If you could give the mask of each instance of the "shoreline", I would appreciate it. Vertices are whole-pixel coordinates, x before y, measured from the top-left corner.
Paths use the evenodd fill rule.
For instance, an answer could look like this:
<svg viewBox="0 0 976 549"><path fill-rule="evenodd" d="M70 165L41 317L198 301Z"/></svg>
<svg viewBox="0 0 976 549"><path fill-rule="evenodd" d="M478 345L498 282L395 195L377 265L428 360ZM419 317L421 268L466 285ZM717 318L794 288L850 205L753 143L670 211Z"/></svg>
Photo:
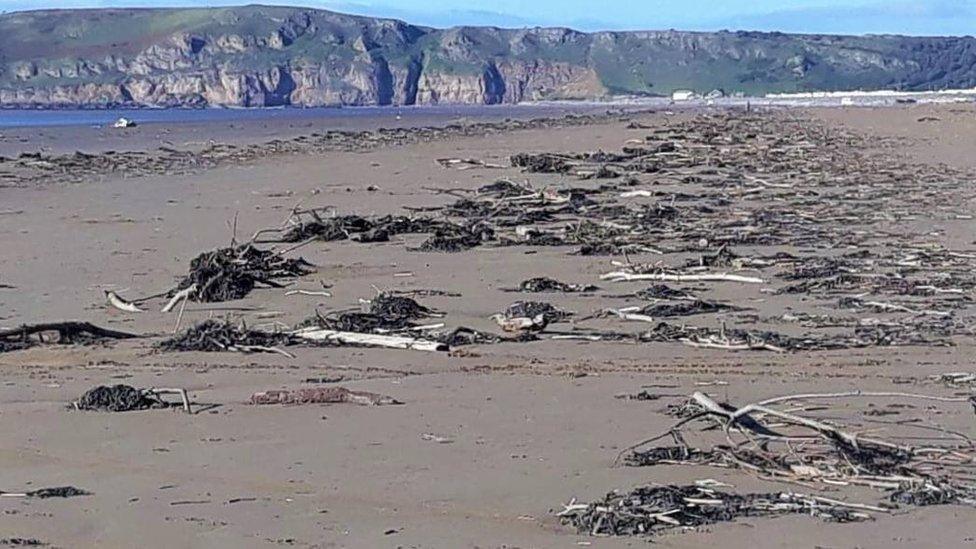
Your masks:
<svg viewBox="0 0 976 549"><path fill-rule="evenodd" d="M573 110L579 109L616 108L698 107L703 106L733 107L751 104L758 106L806 107L853 106L895 106L912 102L932 104L976 101L976 88L912 91L882 89L876 90L849 90L786 92L773 92L756 96L734 95L712 97L706 94L696 93L689 98L681 99L660 95L620 95L601 98L523 101L515 103L472 103L396 104L375 105L369 104L297 105L292 104L251 106L179 104L173 105L157 105L134 103L107 104L87 103L40 104L36 103L12 104L0 104L0 115L11 112L82 113L123 112L287 112L291 113L384 112L388 111L427 112L536 109ZM851 101L842 104L837 101Z"/></svg>

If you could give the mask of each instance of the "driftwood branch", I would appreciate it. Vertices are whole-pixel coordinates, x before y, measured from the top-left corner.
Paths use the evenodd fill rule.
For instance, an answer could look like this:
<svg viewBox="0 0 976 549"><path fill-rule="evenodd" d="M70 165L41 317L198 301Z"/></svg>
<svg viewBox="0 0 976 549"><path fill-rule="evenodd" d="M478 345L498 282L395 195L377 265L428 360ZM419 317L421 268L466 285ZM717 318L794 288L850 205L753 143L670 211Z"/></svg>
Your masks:
<svg viewBox="0 0 976 549"><path fill-rule="evenodd" d="M292 336L311 341L329 341L338 343L401 349L407 349L423 351L448 351L448 346L439 342L403 336L391 335L382 335L339 331L312 327L291 332Z"/></svg>

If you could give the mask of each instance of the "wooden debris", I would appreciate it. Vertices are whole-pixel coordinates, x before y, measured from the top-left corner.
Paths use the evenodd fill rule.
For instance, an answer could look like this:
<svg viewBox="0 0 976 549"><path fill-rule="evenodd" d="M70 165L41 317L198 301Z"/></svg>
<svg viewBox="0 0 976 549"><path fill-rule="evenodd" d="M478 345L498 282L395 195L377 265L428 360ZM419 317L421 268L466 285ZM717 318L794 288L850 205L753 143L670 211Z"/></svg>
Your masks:
<svg viewBox="0 0 976 549"><path fill-rule="evenodd" d="M353 332L346 332L314 327L309 327L288 333L297 338L314 342L320 342L373 347L379 347L425 351L448 351L449 347L444 343L417 338L395 335L383 335Z"/></svg>
<svg viewBox="0 0 976 549"><path fill-rule="evenodd" d="M739 407L716 401L702 392L695 392L687 404L679 409L680 420L669 430L629 448L621 454L629 465L690 464L740 469L765 478L811 485L834 486L863 486L885 491L889 503L920 505L955 503L976 506L976 486L971 481L970 469L976 461L976 444L963 434L935 428L947 436L940 438L927 437L925 446L915 446L902 441L885 439L875 434L866 435L838 425L836 418L829 421L803 415L777 407L808 401L824 403L834 400L873 399L916 400L967 405L973 402L970 397L946 397L912 393L851 391L847 392L786 395ZM687 443L690 433L686 426L702 421L708 429L717 425L724 439L702 449ZM662 439L670 439L678 445L647 447ZM898 424L903 429L911 429L911 423Z"/></svg>
<svg viewBox="0 0 976 549"><path fill-rule="evenodd" d="M864 511L887 512L885 508L855 504L813 496L789 492L735 494L697 486L666 485L641 487L627 493L610 492L603 500L592 503L577 503L574 499L556 514L563 522L574 526L579 532L593 536L650 536L667 530L696 527L732 521L745 517L772 517L790 514L803 514L834 522L851 522L867 520L871 516Z"/></svg>
<svg viewBox="0 0 976 549"><path fill-rule="evenodd" d="M134 334L102 328L87 322L69 321L26 325L16 328L4 330L0 330L0 352L5 352L24 349L40 344L50 343L65 344L89 344L102 341L137 338L142 336ZM57 334L57 338L49 341L45 336L51 334Z"/></svg>
<svg viewBox="0 0 976 549"><path fill-rule="evenodd" d="M145 312L133 303L125 300L113 291L105 290L105 294L108 304L121 311L134 313L141 312Z"/></svg>

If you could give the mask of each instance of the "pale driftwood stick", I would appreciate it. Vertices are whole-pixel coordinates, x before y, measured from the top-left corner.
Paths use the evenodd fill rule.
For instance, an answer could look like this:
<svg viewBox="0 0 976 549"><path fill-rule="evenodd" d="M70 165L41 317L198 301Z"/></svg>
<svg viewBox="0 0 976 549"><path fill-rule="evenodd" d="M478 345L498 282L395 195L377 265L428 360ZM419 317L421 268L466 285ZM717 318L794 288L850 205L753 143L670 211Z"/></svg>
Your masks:
<svg viewBox="0 0 976 549"><path fill-rule="evenodd" d="M630 308L618 309L605 309L603 312L614 315L623 320L628 321L634 321L650 323L654 323L655 319L651 316L633 312L633 311L641 309L638 307L628 307Z"/></svg>
<svg viewBox="0 0 976 549"><path fill-rule="evenodd" d="M151 295L141 297L129 300L132 303L138 305L146 302L155 299L167 296L173 289Z"/></svg>
<svg viewBox="0 0 976 549"><path fill-rule="evenodd" d="M132 302L125 300L113 291L104 290L104 293L109 305L121 311L134 313L145 312Z"/></svg>
<svg viewBox="0 0 976 549"><path fill-rule="evenodd" d="M659 273L646 273L642 274L619 271L614 271L600 276L601 280L607 280L616 282L629 281L643 281L647 280L656 281L679 282L691 282L695 281L706 282L732 282L758 284L766 283L762 278L724 273L702 274L681 274Z"/></svg>
<svg viewBox="0 0 976 549"><path fill-rule="evenodd" d="M851 503L825 497L796 493L786 493L786 497L795 497L828 505L837 506L860 510L887 513L891 513L892 509L857 503Z"/></svg>
<svg viewBox="0 0 976 549"><path fill-rule="evenodd" d="M303 339L314 341L333 341L348 344L372 346L401 349L408 349L424 351L448 351L448 346L439 342L403 336L368 334L353 332L345 332L312 327L295 331L290 334Z"/></svg>
<svg viewBox="0 0 976 549"><path fill-rule="evenodd" d="M275 253L280 256L283 256L291 252L301 248L320 239L318 236L313 236L303 241Z"/></svg>
<svg viewBox="0 0 976 549"><path fill-rule="evenodd" d="M169 313L181 300L188 299L192 293L196 291L196 284L191 284L190 286L177 292L173 296L164 306L161 310L162 313Z"/></svg>
<svg viewBox="0 0 976 549"><path fill-rule="evenodd" d="M766 343L752 343L748 342L734 343L711 341L704 341L694 340L687 338L681 338L680 341L686 345L697 348L713 349L737 351L750 350L767 350L782 353L786 353L785 349Z"/></svg>
<svg viewBox="0 0 976 549"><path fill-rule="evenodd" d="M557 340L571 340L594 341L600 341L604 338L598 335L574 334L557 334L550 336L550 339Z"/></svg>
<svg viewBox="0 0 976 549"><path fill-rule="evenodd" d="M497 164L493 164L479 159L469 158L442 158L435 160L438 164L445 168L452 166L459 166L458 169L463 170L475 167L479 167L497 169L507 168L508 166Z"/></svg>
<svg viewBox="0 0 976 549"><path fill-rule="evenodd" d="M156 395L163 394L178 394L181 398L184 411L189 414L192 413L190 401L186 390L181 388L151 388L147 391Z"/></svg>
<svg viewBox="0 0 976 549"><path fill-rule="evenodd" d="M645 190L635 190L631 191L622 192L620 195L621 198L646 197L654 196L652 192Z"/></svg>
<svg viewBox="0 0 976 549"><path fill-rule="evenodd" d="M969 402L969 397L944 397L932 395L898 392L872 392L857 390L834 393L816 393L788 395L773 398L761 401L755 404L759 406L766 406L779 403L797 400L823 399L866 397L889 398L900 398L930 400L945 402ZM754 405L747 405L739 410L738 414L744 413L742 411Z"/></svg>
<svg viewBox="0 0 976 549"><path fill-rule="evenodd" d="M280 354L288 358L295 359L295 355L277 347L254 345L235 345L228 348L229 350L246 353L257 352L263 352Z"/></svg>
<svg viewBox="0 0 976 549"><path fill-rule="evenodd" d="M834 435L856 448L863 442L910 453L913 452L913 448L901 446L883 440L861 437L852 434L822 422L791 414L756 404L752 404L731 411L727 410L703 393L696 391L692 396L693 400L711 414L726 418L726 430L737 424L741 426L740 419L748 417L748 413L760 413L775 417L789 422L807 427L820 433Z"/></svg>
<svg viewBox="0 0 976 549"><path fill-rule="evenodd" d="M0 338L23 337L56 331L62 337L80 333L88 333L94 336L115 339L128 339L142 337L140 335L101 328L88 322L67 321L63 322L45 323L26 325L10 329L0 330Z"/></svg>
<svg viewBox="0 0 976 549"><path fill-rule="evenodd" d="M189 297L188 295L182 299L180 308L176 322L174 326L173 333L175 334L178 332L184 313Z"/></svg>
<svg viewBox="0 0 976 549"><path fill-rule="evenodd" d="M322 291L304 290L298 289L300 290L290 290L285 293L286 296L297 295L315 296L328 297L332 297L331 293L327 291Z"/></svg>
<svg viewBox="0 0 976 549"><path fill-rule="evenodd" d="M866 307L874 307L883 311L891 311L902 312L912 314L936 316L951 316L951 312L924 309L920 310L914 309L901 305L875 301L865 301L861 303Z"/></svg>

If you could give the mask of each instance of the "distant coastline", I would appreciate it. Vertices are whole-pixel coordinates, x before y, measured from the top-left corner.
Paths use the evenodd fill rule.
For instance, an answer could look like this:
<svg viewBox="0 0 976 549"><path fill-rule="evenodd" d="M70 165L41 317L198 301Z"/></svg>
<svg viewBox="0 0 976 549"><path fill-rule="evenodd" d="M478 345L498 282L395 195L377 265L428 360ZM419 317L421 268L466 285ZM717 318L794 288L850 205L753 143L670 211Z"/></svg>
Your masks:
<svg viewBox="0 0 976 549"><path fill-rule="evenodd" d="M610 100L622 96L670 98L686 90L708 98L723 96L765 96L769 94L818 94L820 90L896 90L919 91L976 87L976 37L850 36L738 31L700 32L674 31L582 32L566 28L503 29L492 27L430 28L396 20L357 16L309 8L252 5L222 8L194 8L54 10L0 14L0 108L125 108L401 106L463 104L487 105L566 100Z"/></svg>

